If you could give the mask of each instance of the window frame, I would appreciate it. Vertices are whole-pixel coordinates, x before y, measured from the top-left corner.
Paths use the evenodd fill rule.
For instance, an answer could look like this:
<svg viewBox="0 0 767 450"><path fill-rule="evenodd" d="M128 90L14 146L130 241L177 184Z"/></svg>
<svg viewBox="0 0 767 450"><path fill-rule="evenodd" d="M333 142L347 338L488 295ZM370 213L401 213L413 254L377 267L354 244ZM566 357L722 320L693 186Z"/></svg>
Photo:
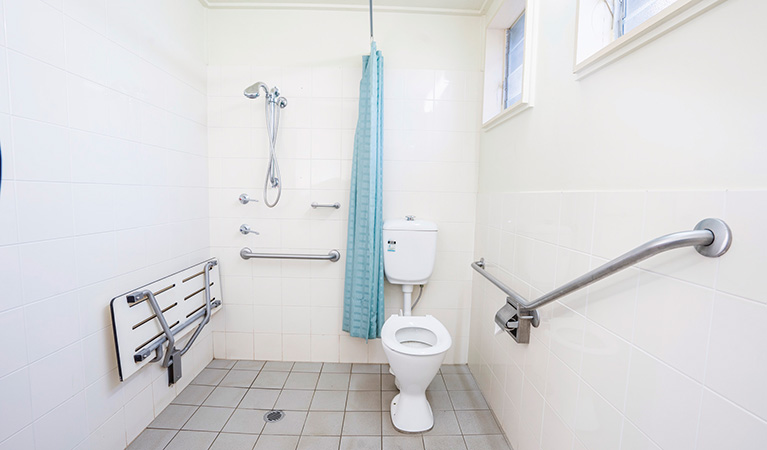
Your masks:
<svg viewBox="0 0 767 450"><path fill-rule="evenodd" d="M584 38L584 31L587 27L583 24L585 7L583 3L590 3L595 0L579 0L576 12L576 33L573 71L577 79L581 79L623 57L668 32L680 26L695 17L722 3L727 0L677 0L672 4L623 35L616 38L615 21L613 20L613 29L607 31L612 40L587 56L579 54L580 41Z"/></svg>

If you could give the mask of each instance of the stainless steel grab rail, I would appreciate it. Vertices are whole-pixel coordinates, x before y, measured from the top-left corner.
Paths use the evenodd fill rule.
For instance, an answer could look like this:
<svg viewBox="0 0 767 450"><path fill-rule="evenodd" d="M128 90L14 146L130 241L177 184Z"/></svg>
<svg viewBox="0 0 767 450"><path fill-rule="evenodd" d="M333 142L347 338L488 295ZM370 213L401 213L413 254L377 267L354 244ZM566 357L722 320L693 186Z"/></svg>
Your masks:
<svg viewBox="0 0 767 450"><path fill-rule="evenodd" d="M249 247L244 247L240 252L240 256L245 260L253 258L272 259L306 260L327 260L331 262L337 262L340 258L340 252L335 249L331 250L328 254L324 255L308 254L292 254L270 253L254 253Z"/></svg>
<svg viewBox="0 0 767 450"><path fill-rule="evenodd" d="M537 308L552 302L655 255L677 248L692 246L702 255L708 257L718 257L726 253L732 243L732 232L725 222L720 219L708 218L698 223L694 230L674 233L654 239L547 293L532 301L528 301L518 293L485 270L484 258L471 264L472 268L478 272L508 295L506 303L514 309L510 309L505 305L496 315L496 323L521 343L529 342L529 325L537 327L539 323ZM509 322L516 324L513 328L508 326ZM523 327L523 322L528 322L527 326Z"/></svg>

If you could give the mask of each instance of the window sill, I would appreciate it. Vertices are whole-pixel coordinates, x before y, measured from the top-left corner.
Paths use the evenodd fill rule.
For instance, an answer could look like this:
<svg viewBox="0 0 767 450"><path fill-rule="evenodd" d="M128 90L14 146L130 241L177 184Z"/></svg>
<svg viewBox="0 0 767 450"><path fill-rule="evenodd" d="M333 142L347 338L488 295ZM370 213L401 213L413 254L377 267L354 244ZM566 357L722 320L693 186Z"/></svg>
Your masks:
<svg viewBox="0 0 767 450"><path fill-rule="evenodd" d="M532 103L521 100L512 105L482 124L481 131L487 131L504 122L533 106Z"/></svg>
<svg viewBox="0 0 767 450"><path fill-rule="evenodd" d="M678 27L726 0L678 0L677 2L651 18L627 34L609 44L594 54L574 66L574 73L577 79L581 79L593 73L652 41L662 35Z"/></svg>

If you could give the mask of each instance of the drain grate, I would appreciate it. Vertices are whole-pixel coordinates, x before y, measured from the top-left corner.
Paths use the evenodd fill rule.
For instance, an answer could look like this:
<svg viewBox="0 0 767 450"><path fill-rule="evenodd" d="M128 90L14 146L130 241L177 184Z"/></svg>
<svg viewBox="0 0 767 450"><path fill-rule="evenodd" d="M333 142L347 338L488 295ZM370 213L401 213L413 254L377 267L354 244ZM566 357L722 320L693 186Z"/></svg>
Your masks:
<svg viewBox="0 0 767 450"><path fill-rule="evenodd" d="M277 422L281 420L285 417L285 412L281 410L274 410L267 412L264 416L264 421L268 423L272 423Z"/></svg>

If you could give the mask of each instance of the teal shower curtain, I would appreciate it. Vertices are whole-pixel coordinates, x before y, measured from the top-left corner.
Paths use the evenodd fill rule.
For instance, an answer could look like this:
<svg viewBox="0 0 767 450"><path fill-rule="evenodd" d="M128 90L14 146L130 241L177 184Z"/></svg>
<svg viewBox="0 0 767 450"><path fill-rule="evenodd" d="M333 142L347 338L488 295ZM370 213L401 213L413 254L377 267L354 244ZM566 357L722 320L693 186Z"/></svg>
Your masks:
<svg viewBox="0 0 767 450"><path fill-rule="evenodd" d="M384 321L384 280L382 243L382 168L383 134L383 57L373 40L370 55L363 56L363 72L360 87L359 114L355 136L350 193L344 299L343 330L349 332L351 336L368 339L379 337Z"/></svg>

